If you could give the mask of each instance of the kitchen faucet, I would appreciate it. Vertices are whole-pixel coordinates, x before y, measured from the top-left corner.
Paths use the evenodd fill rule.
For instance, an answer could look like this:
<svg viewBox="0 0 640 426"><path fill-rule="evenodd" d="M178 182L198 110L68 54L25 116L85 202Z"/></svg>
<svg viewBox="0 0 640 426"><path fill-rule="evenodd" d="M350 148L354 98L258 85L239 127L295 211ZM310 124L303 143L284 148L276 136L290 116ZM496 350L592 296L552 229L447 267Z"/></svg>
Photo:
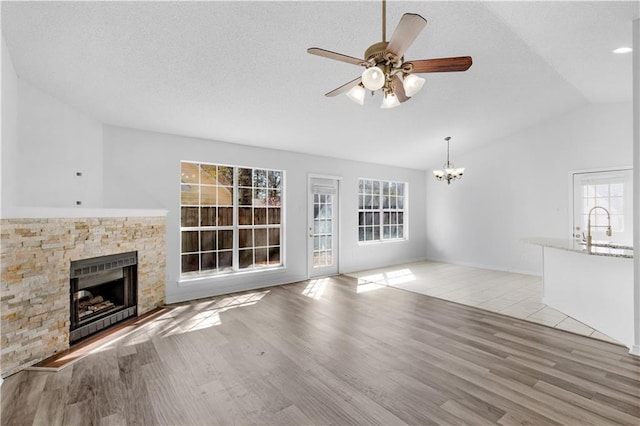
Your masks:
<svg viewBox="0 0 640 426"><path fill-rule="evenodd" d="M592 245L592 241L591 228L594 227L607 227L606 234L609 238L612 234L610 216L609 211L605 208L601 206L595 206L589 211L588 218L587 228L586 247L589 251ZM604 210L607 214L608 224L607 226L603 225L591 225L591 213L596 209L600 209Z"/></svg>

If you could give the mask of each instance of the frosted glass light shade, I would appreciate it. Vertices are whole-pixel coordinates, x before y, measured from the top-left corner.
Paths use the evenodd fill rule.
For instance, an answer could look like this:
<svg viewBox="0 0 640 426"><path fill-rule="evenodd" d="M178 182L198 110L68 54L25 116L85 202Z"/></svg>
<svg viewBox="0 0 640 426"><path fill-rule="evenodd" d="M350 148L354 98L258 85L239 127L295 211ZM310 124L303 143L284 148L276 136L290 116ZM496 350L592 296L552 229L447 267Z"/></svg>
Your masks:
<svg viewBox="0 0 640 426"><path fill-rule="evenodd" d="M441 170L433 170L433 173L436 178L441 179L444 177L444 172Z"/></svg>
<svg viewBox="0 0 640 426"><path fill-rule="evenodd" d="M392 108L396 107L400 105L400 103L398 100L396 95L392 93L388 93L390 94L386 94L384 98L382 103L381 108L386 109Z"/></svg>
<svg viewBox="0 0 640 426"><path fill-rule="evenodd" d="M346 94L347 97L357 103L361 105L365 104L364 103L365 94L365 90L362 86L358 85L350 89Z"/></svg>
<svg viewBox="0 0 640 426"><path fill-rule="evenodd" d="M421 90L425 82L425 79L417 76L413 74L410 74L405 77L403 81L403 85L406 96L410 97L414 96L417 92Z"/></svg>
<svg viewBox="0 0 640 426"><path fill-rule="evenodd" d="M365 87L370 90L374 91L379 89L383 87L385 82L385 76L382 70L379 67L375 66L366 69L362 75L362 82Z"/></svg>

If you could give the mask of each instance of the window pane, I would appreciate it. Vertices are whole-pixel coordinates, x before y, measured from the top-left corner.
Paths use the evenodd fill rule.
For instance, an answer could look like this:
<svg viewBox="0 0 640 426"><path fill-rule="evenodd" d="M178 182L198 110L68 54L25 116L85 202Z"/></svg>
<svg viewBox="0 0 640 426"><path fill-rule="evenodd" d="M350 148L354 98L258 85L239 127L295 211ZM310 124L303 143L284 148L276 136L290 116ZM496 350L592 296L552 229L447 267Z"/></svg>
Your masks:
<svg viewBox="0 0 640 426"><path fill-rule="evenodd" d="M281 224L281 209L279 208L269 208L268 215L268 223L271 224Z"/></svg>
<svg viewBox="0 0 640 426"><path fill-rule="evenodd" d="M197 184L199 176L199 168L197 164L184 162L181 165L181 183L192 183Z"/></svg>
<svg viewBox="0 0 640 426"><path fill-rule="evenodd" d="M380 228L379 226L375 226L373 229L373 239L376 240L380 240Z"/></svg>
<svg viewBox="0 0 640 426"><path fill-rule="evenodd" d="M366 213L360 212L359 213L359 226L365 225L365 217Z"/></svg>
<svg viewBox="0 0 640 426"><path fill-rule="evenodd" d="M404 238L403 231L403 227L404 226L400 225L398 227L398 235L397 233L398 238Z"/></svg>
<svg viewBox="0 0 640 426"><path fill-rule="evenodd" d="M253 247L253 230L251 229L240 229L239 232L239 248Z"/></svg>
<svg viewBox="0 0 640 426"><path fill-rule="evenodd" d="M255 246L258 247L267 246L267 229L255 229L254 234L255 242Z"/></svg>
<svg viewBox="0 0 640 426"><path fill-rule="evenodd" d="M250 188L239 188L238 191L238 199L239 205L250 206L253 204L253 200L252 189Z"/></svg>
<svg viewBox="0 0 640 426"><path fill-rule="evenodd" d="M201 251L210 251L216 249L216 231L202 231L200 236L201 240Z"/></svg>
<svg viewBox="0 0 640 426"><path fill-rule="evenodd" d="M282 173L279 171L269 171L268 174L268 184L269 188L281 188Z"/></svg>
<svg viewBox="0 0 640 426"><path fill-rule="evenodd" d="M203 207L200 209L201 219L201 226L215 226L216 224L217 213L215 207ZM197 213L197 208L196 211Z"/></svg>
<svg viewBox="0 0 640 426"><path fill-rule="evenodd" d="M217 269L217 257L215 252L212 252L208 253L203 253L201 256L201 270L213 270Z"/></svg>
<svg viewBox="0 0 640 426"><path fill-rule="evenodd" d="M240 186L251 187L253 182L253 170L251 169L242 168L238 168L238 186Z"/></svg>
<svg viewBox="0 0 640 426"><path fill-rule="evenodd" d="M359 241L365 241L365 228L361 226L360 228L359 226Z"/></svg>
<svg viewBox="0 0 640 426"><path fill-rule="evenodd" d="M399 197L404 195L404 183L399 183L401 182L397 183L396 182L396 186L397 194Z"/></svg>
<svg viewBox="0 0 640 426"><path fill-rule="evenodd" d="M624 184L622 183L615 183L610 185L610 195L613 196L617 196L621 197L624 196Z"/></svg>
<svg viewBox="0 0 640 426"><path fill-rule="evenodd" d="M182 253L196 252L200 251L199 250L199 240L198 231L184 231L180 234L182 234Z"/></svg>
<svg viewBox="0 0 640 426"><path fill-rule="evenodd" d="M213 185L217 184L216 175L216 165L200 164L200 184Z"/></svg>
<svg viewBox="0 0 640 426"><path fill-rule="evenodd" d="M608 197L609 195L609 185L607 184L599 184L597 185L596 186L596 197Z"/></svg>
<svg viewBox="0 0 640 426"><path fill-rule="evenodd" d="M281 194L280 190L273 189L269 189L268 192L267 205L272 206L280 206L281 204Z"/></svg>
<svg viewBox="0 0 640 426"><path fill-rule="evenodd" d="M252 225L253 223L253 215L252 208L248 207L244 207L242 208L238 208L238 224L241 225Z"/></svg>
<svg viewBox="0 0 640 426"><path fill-rule="evenodd" d="M624 214L624 207L623 198L621 197L612 197L610 200L610 206L609 204L611 214Z"/></svg>
<svg viewBox="0 0 640 426"><path fill-rule="evenodd" d="M218 177L217 175L218 184L231 187L233 186L233 167L223 166L218 166Z"/></svg>
<svg viewBox="0 0 640 426"><path fill-rule="evenodd" d="M254 190L253 203L254 206L266 206L267 204L267 190L264 188L259 188Z"/></svg>
<svg viewBox="0 0 640 426"><path fill-rule="evenodd" d="M233 204L233 187L217 186L217 205L232 206Z"/></svg>
<svg viewBox="0 0 640 426"><path fill-rule="evenodd" d="M253 266L253 254L254 250L252 249L248 249L246 250L240 250L239 253L239 268L241 269L245 269L250 267Z"/></svg>
<svg viewBox="0 0 640 426"><path fill-rule="evenodd" d="M259 170L254 170L253 175L253 186L256 187L266 188L267 186L267 172L266 170L258 169Z"/></svg>
<svg viewBox="0 0 640 426"><path fill-rule="evenodd" d="M218 226L232 226L233 224L233 208L231 207L224 207L222 208L218 208Z"/></svg>
<svg viewBox="0 0 640 426"><path fill-rule="evenodd" d="M191 184L181 184L181 205L199 205L199 186Z"/></svg>
<svg viewBox="0 0 640 426"><path fill-rule="evenodd" d="M181 227L191 227L198 226L198 207L181 207Z"/></svg>
<svg viewBox="0 0 640 426"><path fill-rule="evenodd" d="M281 263L280 260L280 247L270 247L268 250L269 264L273 265L277 265Z"/></svg>
<svg viewBox="0 0 640 426"><path fill-rule="evenodd" d="M257 248L259 249L255 249L255 265L258 266L265 266L269 263L267 262L268 256L268 252L267 248Z"/></svg>
<svg viewBox="0 0 640 426"><path fill-rule="evenodd" d="M188 255L182 255L181 264L181 272L184 273L191 272L199 270L199 256L196 254L190 254Z"/></svg>
<svg viewBox="0 0 640 426"><path fill-rule="evenodd" d="M201 186L200 189L201 194L200 205L216 205L217 201L216 190L216 186Z"/></svg>
<svg viewBox="0 0 640 426"><path fill-rule="evenodd" d="M229 249L233 249L233 230L219 230L218 233L218 245L217 249L220 250Z"/></svg>
<svg viewBox="0 0 640 426"><path fill-rule="evenodd" d="M268 242L269 246L280 245L280 229L278 228L268 228Z"/></svg>
<svg viewBox="0 0 640 426"><path fill-rule="evenodd" d="M218 266L219 270L227 270L231 268L232 266L233 253L230 251L226 251L224 252L220 252L218 255Z"/></svg>
<svg viewBox="0 0 640 426"><path fill-rule="evenodd" d="M267 223L267 208L255 208L254 211L254 225L266 225Z"/></svg>

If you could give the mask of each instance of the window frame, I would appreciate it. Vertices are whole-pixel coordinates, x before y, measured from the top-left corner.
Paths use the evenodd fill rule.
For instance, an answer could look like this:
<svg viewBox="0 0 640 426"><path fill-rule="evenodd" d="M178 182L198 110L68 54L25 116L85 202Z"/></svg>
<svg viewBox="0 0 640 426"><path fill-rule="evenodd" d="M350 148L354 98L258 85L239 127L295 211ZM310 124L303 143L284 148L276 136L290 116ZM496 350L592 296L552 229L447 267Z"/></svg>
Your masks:
<svg viewBox="0 0 640 426"><path fill-rule="evenodd" d="M607 198L607 205L603 206L610 211L612 219L611 225L614 235L610 237L603 237L605 228L593 228L592 235L597 239L602 238L617 243L630 243L633 236L633 175L633 168L623 166L619 167L570 171L569 176L569 197L572 213L569 218L569 228L571 232L571 238L577 241L582 241L582 234L587 235L586 222L587 218L586 213L591 206L584 207L585 198L593 199L594 204L599 199ZM612 195L587 197L576 194L577 179L592 181L591 186L606 185L610 186L614 184L624 184L621 196L612 196L622 200L621 213L615 213L611 208L610 202ZM605 224L606 213L598 209L592 213L592 224L599 226ZM576 219L579 209L585 223L577 223ZM616 217L622 220L622 229L618 228ZM632 174L625 177L619 177L628 173ZM577 205L578 197L582 203ZM588 186L581 183L581 188ZM600 202L598 206L604 204Z"/></svg>
<svg viewBox="0 0 640 426"><path fill-rule="evenodd" d="M179 282L184 282L203 279L280 269L285 267L284 215L285 203L285 170L186 160L180 160L180 173L179 254L178 270ZM183 203L183 186L192 184L197 186L198 200L195 204ZM184 238L185 232L198 232L197 251L185 251ZM198 173L197 182L183 182L184 163L194 165ZM183 208L194 208L198 211L195 225L183 226ZM203 170L201 166L216 167L216 184L202 183ZM216 242L211 250L203 250L202 232L215 231ZM198 268L184 272L183 257L190 254L198 256ZM232 168L232 180L231 185L219 183L218 168ZM231 231L231 248L226 247L220 248L217 237L220 231ZM203 205L202 188L216 187L215 201ZM203 269L202 254L216 253L215 269ZM217 225L220 219L219 208L231 208L231 224ZM219 188L230 188L232 192L229 204L219 204ZM202 208L213 208L215 212L213 224L203 224ZM242 185L239 178L241 169L251 170L251 185ZM231 262L228 268L220 268L219 254L224 252L231 253ZM240 209L250 208L251 224L241 223ZM241 247L241 231L251 230L251 244ZM243 250L251 251L252 258L247 267L241 266L241 255ZM256 246L255 231L264 229L265 245ZM240 198L241 190L250 191L251 197L249 204L242 204ZM270 250L277 247L279 263L269 263ZM256 171L265 171L264 187L256 183ZM255 208L264 208L264 223L257 223ZM258 265L256 256L258 250L266 252L265 264ZM255 205L255 196L259 191L264 193L264 205ZM271 173L279 174L279 186L270 186ZM268 198L272 191L279 195L279 204L273 204L277 198L270 202ZM277 238L278 244L271 245L269 239L272 229ZM270 220L271 212L280 221L276 224Z"/></svg>
<svg viewBox="0 0 640 426"><path fill-rule="evenodd" d="M388 243L409 240L408 204L409 200L409 183L397 180L388 180L369 178L358 178L358 215L357 232L358 244L365 244ZM385 238L386 228L389 235L393 235L394 226L396 236ZM385 222L385 217L394 218L393 222ZM402 185L401 195L397 191L398 185ZM370 207L367 209L367 200L370 196ZM368 228L371 229L371 238L367 238L369 234ZM398 231L402 232L402 236L398 237ZM371 193L367 190L370 183ZM389 191L385 193L385 186Z"/></svg>

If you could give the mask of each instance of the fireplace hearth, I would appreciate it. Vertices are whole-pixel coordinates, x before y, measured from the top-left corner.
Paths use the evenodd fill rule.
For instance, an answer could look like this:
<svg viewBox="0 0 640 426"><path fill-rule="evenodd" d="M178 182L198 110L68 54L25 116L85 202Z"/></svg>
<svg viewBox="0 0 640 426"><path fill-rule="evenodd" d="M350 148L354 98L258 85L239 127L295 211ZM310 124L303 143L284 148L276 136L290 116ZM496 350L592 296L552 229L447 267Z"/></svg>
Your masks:
<svg viewBox="0 0 640 426"><path fill-rule="evenodd" d="M117 323L137 314L137 252L124 253L79 260L71 262L70 285L70 329L69 342L73 343Z"/></svg>

